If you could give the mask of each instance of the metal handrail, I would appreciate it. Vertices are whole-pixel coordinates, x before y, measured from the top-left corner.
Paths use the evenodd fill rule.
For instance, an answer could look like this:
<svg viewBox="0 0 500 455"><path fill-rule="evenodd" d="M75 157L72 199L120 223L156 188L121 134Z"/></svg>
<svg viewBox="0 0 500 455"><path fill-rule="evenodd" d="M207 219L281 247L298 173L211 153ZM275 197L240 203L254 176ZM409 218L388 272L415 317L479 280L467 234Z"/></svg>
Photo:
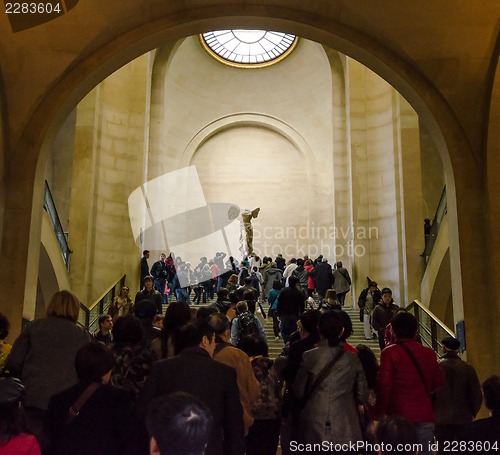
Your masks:
<svg viewBox="0 0 500 455"><path fill-rule="evenodd" d="M107 312L116 295L119 295L121 288L125 283L126 275L124 275L116 281L116 282L100 295L100 297L94 301L91 305L87 306L80 302L80 311L78 320L78 324L88 329L90 333L94 333L98 328L98 320L99 316Z"/></svg>
<svg viewBox="0 0 500 455"><path fill-rule="evenodd" d="M406 309L416 317L418 324L418 329L422 342L437 352L439 352L442 346L441 341L444 337L449 336L455 337L455 333L450 329L428 309L423 306L418 300L414 300Z"/></svg>
<svg viewBox="0 0 500 455"><path fill-rule="evenodd" d="M64 231L58 214L54 199L53 198L47 181L45 181L44 203L43 207L48 214L52 224L54 232L61 250L61 253L68 272L70 268L70 257L71 251L68 244L67 235Z"/></svg>
<svg viewBox="0 0 500 455"><path fill-rule="evenodd" d="M430 232L425 238L425 248L421 256L423 257L424 263L424 271L427 265L437 238L442 220L444 216L447 212L447 208L446 185L443 189L436 211L432 224Z"/></svg>

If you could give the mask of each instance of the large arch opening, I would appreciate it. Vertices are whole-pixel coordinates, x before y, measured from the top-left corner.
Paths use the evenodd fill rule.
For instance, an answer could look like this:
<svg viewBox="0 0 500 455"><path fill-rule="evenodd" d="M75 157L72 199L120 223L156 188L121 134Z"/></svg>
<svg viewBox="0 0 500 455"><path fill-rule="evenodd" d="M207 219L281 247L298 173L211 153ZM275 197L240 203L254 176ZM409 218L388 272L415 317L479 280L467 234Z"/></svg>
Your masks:
<svg viewBox="0 0 500 455"><path fill-rule="evenodd" d="M38 170L42 169L45 163L47 149L62 122L78 101L83 98L96 83L101 81L104 77L144 51L155 47L164 40L171 41L215 26L241 24L255 26L265 24L275 28L283 28L284 22L279 19L261 18L220 18L216 20L215 16L201 21L189 21L159 32L157 27L150 35L143 29L134 31L112 45L103 47L84 62L66 74L55 89L64 94L64 98L58 94L44 100L32 118L22 142L33 144L40 143L42 152ZM417 73L411 72L406 63L392 55L384 47L377 46L353 30L340 29L334 33L326 29L319 29L311 25L286 21L286 25L298 35L308 37L353 56L381 75L402 93L417 112L421 120L433 136L443 160L450 194L449 211L454 219L453 229L457 227L456 204L454 188L454 177L447 145L460 149L468 148L460 130L437 92ZM450 243L454 245L451 262L456 284L454 290L458 307L462 300L460 264L460 255L457 229L451 236ZM42 172L38 172L38 180L34 188L39 187ZM33 137L33 131L38 133L41 137ZM54 120L47 124L47 116Z"/></svg>
<svg viewBox="0 0 500 455"><path fill-rule="evenodd" d="M103 81L79 104L76 126L81 160L76 169L94 164L94 174L79 176L74 170L70 187L81 190L73 199L86 202L69 214L68 219L79 218L87 225L95 226L77 246L73 242L75 272L72 281L89 300L109 283L104 271L117 265L113 252L122 247L132 253L120 261L121 273L131 274L128 269L141 249L131 244L129 232L121 232L109 221L112 217L124 226L128 223L123 205L129 188L196 162L201 180L209 189L205 195L210 202L219 202L224 195L216 192L209 163L216 162L218 167L241 178L243 187L254 184L252 197L238 195L239 188L234 182L230 185L237 198L230 201L242 205L256 205L266 197L265 182L272 189L272 180L244 179L260 171L247 167L240 177L236 168L227 169L228 150L248 156L252 147L259 147L247 165L280 170L276 178L286 180L284 188L275 183L276 214L268 206L256 224L266 230L267 250L258 249L265 255L278 252L272 239L292 256L324 254L332 263L340 259L354 272L355 280L351 303L365 284L367 275L393 287L396 297L403 305L420 296L421 266L419 255L423 246L422 220L426 215L418 205L422 190L419 120L415 112L396 90L361 64L324 45L303 39L289 58L272 68L254 72L224 67L204 54L196 35L169 43L154 52L142 55ZM305 162L279 155L279 163L264 160L264 155L273 156L272 146L260 153L280 135L290 138ZM269 222L280 210L298 218L294 223L287 219L282 224ZM306 172L302 178L290 167L291 162ZM414 198L405 197L405 184ZM436 170L439 180L443 180L442 171ZM296 190L301 197L290 197ZM96 119L93 128L88 118ZM295 227L294 233L284 227Z"/></svg>

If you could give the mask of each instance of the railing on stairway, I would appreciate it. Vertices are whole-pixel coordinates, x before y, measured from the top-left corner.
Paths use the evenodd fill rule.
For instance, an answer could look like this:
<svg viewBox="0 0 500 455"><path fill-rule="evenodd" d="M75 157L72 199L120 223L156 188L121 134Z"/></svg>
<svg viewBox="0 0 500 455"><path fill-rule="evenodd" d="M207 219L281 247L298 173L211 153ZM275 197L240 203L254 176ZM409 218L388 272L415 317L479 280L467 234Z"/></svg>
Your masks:
<svg viewBox="0 0 500 455"><path fill-rule="evenodd" d="M115 296L119 294L122 287L125 283L126 275L124 275L105 291L97 300L87 307L84 304L80 303L80 309L78 321L78 324L88 329L91 334L98 330L98 320L99 316L106 313Z"/></svg>
<svg viewBox="0 0 500 455"><path fill-rule="evenodd" d="M46 180L45 182L44 204L43 207L50 217L53 228L55 234L60 247L62 256L68 272L70 267L70 257L71 251L68 245L67 233L64 232L62 225L60 221L53 197L48 184Z"/></svg>
<svg viewBox="0 0 500 455"><path fill-rule="evenodd" d="M405 309L415 316L418 322L418 329L423 344L428 346L437 352L440 352L442 346L440 341L445 337L450 336L455 337L454 332L450 329L428 309L422 306L422 305L419 301L415 300Z"/></svg>
<svg viewBox="0 0 500 455"><path fill-rule="evenodd" d="M425 235L425 247L424 251L421 256L423 257L424 265L424 270L425 270L437 238L441 223L444 216L447 212L447 208L446 185L443 189L441 196L431 227L429 235Z"/></svg>

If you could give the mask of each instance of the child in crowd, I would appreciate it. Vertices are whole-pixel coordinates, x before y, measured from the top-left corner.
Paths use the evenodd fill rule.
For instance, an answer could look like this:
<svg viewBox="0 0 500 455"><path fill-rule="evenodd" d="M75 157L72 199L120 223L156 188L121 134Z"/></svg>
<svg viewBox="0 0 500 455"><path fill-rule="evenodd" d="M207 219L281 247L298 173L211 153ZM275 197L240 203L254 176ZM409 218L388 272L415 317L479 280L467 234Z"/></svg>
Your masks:
<svg viewBox="0 0 500 455"><path fill-rule="evenodd" d="M7 378L0 378L0 453L3 455L40 455L41 451L39 445L35 436L27 434L24 417L24 411L21 405L24 394L24 387L19 379L9 377Z"/></svg>

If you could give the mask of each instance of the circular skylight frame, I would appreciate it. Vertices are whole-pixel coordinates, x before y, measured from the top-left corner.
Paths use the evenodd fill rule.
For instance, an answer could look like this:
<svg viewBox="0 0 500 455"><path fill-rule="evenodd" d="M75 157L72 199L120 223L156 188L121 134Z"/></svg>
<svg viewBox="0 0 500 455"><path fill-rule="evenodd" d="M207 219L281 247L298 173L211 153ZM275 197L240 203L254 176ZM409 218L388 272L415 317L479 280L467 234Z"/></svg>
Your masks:
<svg viewBox="0 0 500 455"><path fill-rule="evenodd" d="M297 45L298 37L291 34L280 32L261 30L219 30L204 33L199 36L203 48L214 58L223 64L239 68L260 68L269 66L278 63L289 55Z"/></svg>

